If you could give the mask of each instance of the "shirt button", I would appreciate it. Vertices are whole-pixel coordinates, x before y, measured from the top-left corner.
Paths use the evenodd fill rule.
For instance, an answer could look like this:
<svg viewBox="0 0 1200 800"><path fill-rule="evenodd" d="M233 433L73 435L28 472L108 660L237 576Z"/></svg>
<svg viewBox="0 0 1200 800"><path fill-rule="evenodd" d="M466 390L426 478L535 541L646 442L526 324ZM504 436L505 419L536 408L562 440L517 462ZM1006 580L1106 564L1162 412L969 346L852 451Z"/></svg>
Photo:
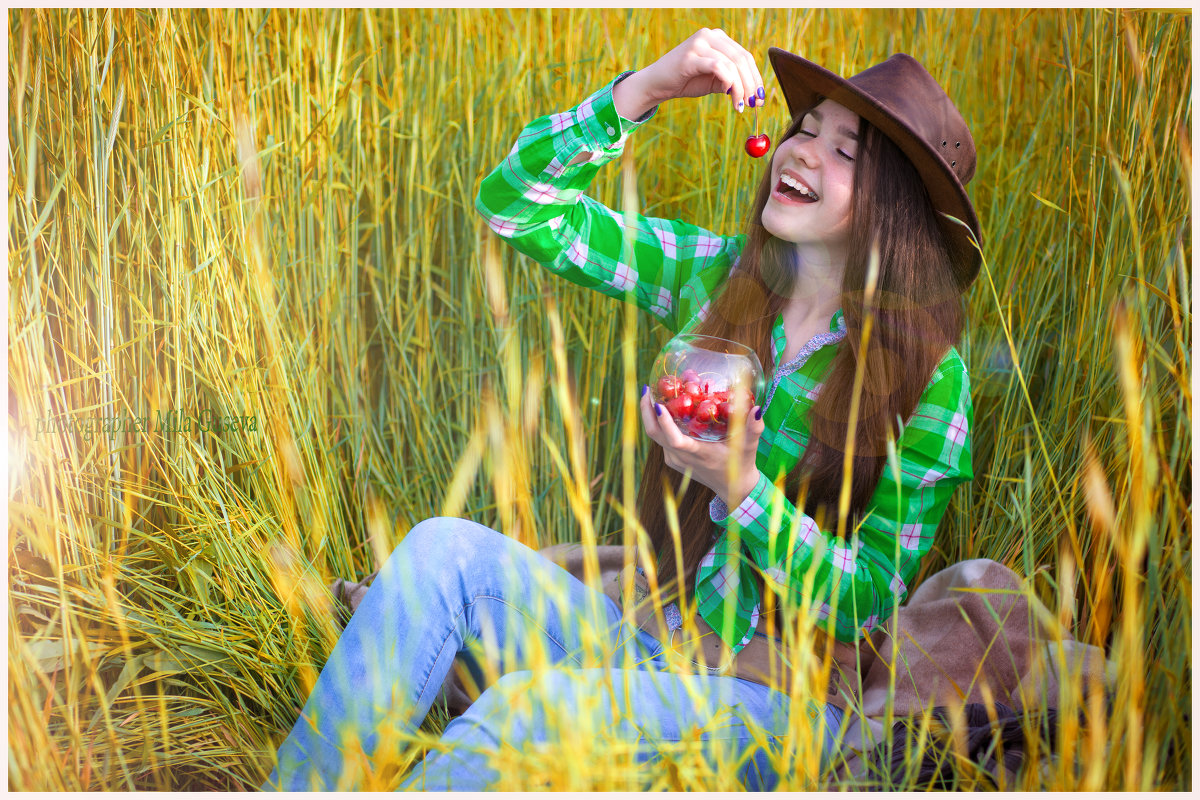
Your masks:
<svg viewBox="0 0 1200 800"><path fill-rule="evenodd" d="M611 136L615 135L616 131L611 125L606 128L607 133Z"/></svg>

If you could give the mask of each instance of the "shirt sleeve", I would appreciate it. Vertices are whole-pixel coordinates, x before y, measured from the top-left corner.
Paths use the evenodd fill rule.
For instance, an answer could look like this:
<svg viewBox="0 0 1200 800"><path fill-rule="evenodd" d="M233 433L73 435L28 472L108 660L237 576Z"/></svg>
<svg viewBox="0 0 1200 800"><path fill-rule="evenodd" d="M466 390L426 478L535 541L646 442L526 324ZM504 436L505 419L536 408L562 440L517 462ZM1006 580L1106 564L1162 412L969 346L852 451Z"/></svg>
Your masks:
<svg viewBox="0 0 1200 800"><path fill-rule="evenodd" d="M519 251L572 282L616 298L631 299L674 332L704 310L709 298L729 273L744 244L744 236L721 236L687 223L616 212L584 194L600 167L620 156L627 136L652 116L653 111L637 122L623 119L613 105L612 89L624 74L570 110L536 119L522 130L508 156L481 183L475 206L493 230Z"/></svg>
<svg viewBox="0 0 1200 800"><path fill-rule="evenodd" d="M819 620L834 618L833 633L838 640L852 642L887 620L896 606L903 602L923 558L931 549L935 533L955 487L973 478L970 434L973 416L968 375L955 350L939 366L897 442L898 481L892 464L887 464L858 528L842 542L833 531L820 530L813 518L798 510L782 489L760 472L758 483L742 503L723 517L723 509L713 507L713 520L724 529L736 525L741 546L770 588L798 604L809 573L815 570L812 599Z"/></svg>

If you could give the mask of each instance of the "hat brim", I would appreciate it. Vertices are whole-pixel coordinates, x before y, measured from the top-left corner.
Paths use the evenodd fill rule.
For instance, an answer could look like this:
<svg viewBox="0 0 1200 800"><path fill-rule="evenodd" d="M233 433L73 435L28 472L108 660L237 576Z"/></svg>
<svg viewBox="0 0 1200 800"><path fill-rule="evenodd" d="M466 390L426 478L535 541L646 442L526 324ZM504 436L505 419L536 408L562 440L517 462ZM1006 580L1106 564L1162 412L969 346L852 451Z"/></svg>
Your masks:
<svg viewBox="0 0 1200 800"><path fill-rule="evenodd" d="M982 241L980 225L972 204L961 181L946 162L928 146L926 142L886 108L845 79L814 63L780 48L770 47L769 59L783 92L792 117L815 106L823 99L828 98L854 112L880 130L907 156L922 179L935 210L965 223L977 244ZM951 219L944 219L941 226L945 235L951 238L954 251L960 254L963 263L956 266L962 286L969 285L978 273L981 257L968 232L958 223Z"/></svg>

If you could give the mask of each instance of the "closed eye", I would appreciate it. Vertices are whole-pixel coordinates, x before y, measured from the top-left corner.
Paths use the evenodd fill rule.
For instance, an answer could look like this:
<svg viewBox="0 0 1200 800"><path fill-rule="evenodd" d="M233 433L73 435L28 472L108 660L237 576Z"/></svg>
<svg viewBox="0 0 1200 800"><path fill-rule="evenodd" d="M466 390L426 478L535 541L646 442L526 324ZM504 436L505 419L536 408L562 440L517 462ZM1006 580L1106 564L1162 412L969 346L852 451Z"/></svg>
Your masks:
<svg viewBox="0 0 1200 800"><path fill-rule="evenodd" d="M853 162L855 160L853 156L841 150L836 150L837 154L841 157L847 161Z"/></svg>

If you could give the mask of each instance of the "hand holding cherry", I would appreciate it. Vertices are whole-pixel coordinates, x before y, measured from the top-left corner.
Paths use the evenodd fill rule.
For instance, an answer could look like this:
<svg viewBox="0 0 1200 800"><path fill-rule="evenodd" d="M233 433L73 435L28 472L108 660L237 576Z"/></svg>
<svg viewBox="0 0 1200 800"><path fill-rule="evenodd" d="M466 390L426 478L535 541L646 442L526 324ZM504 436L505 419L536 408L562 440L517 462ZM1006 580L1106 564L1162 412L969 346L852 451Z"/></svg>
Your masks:
<svg viewBox="0 0 1200 800"><path fill-rule="evenodd" d="M754 109L756 134L748 138L745 145L746 153L758 159L770 151L770 140L767 134L757 131L758 111L766 97L762 78L752 55L722 31L703 28L654 62L617 83L613 90L613 101L619 114L625 119L637 120L664 101L682 97L697 97L724 91L738 112L743 112L747 105Z"/></svg>
<svg viewBox="0 0 1200 800"><path fill-rule="evenodd" d="M716 93L727 93L735 109L742 112L748 104L751 108L760 105L765 96L763 80L753 56L744 48L721 30L702 28L654 62L617 83L613 91L613 99L618 112L624 119L636 120L664 101L685 97L699 97Z"/></svg>

